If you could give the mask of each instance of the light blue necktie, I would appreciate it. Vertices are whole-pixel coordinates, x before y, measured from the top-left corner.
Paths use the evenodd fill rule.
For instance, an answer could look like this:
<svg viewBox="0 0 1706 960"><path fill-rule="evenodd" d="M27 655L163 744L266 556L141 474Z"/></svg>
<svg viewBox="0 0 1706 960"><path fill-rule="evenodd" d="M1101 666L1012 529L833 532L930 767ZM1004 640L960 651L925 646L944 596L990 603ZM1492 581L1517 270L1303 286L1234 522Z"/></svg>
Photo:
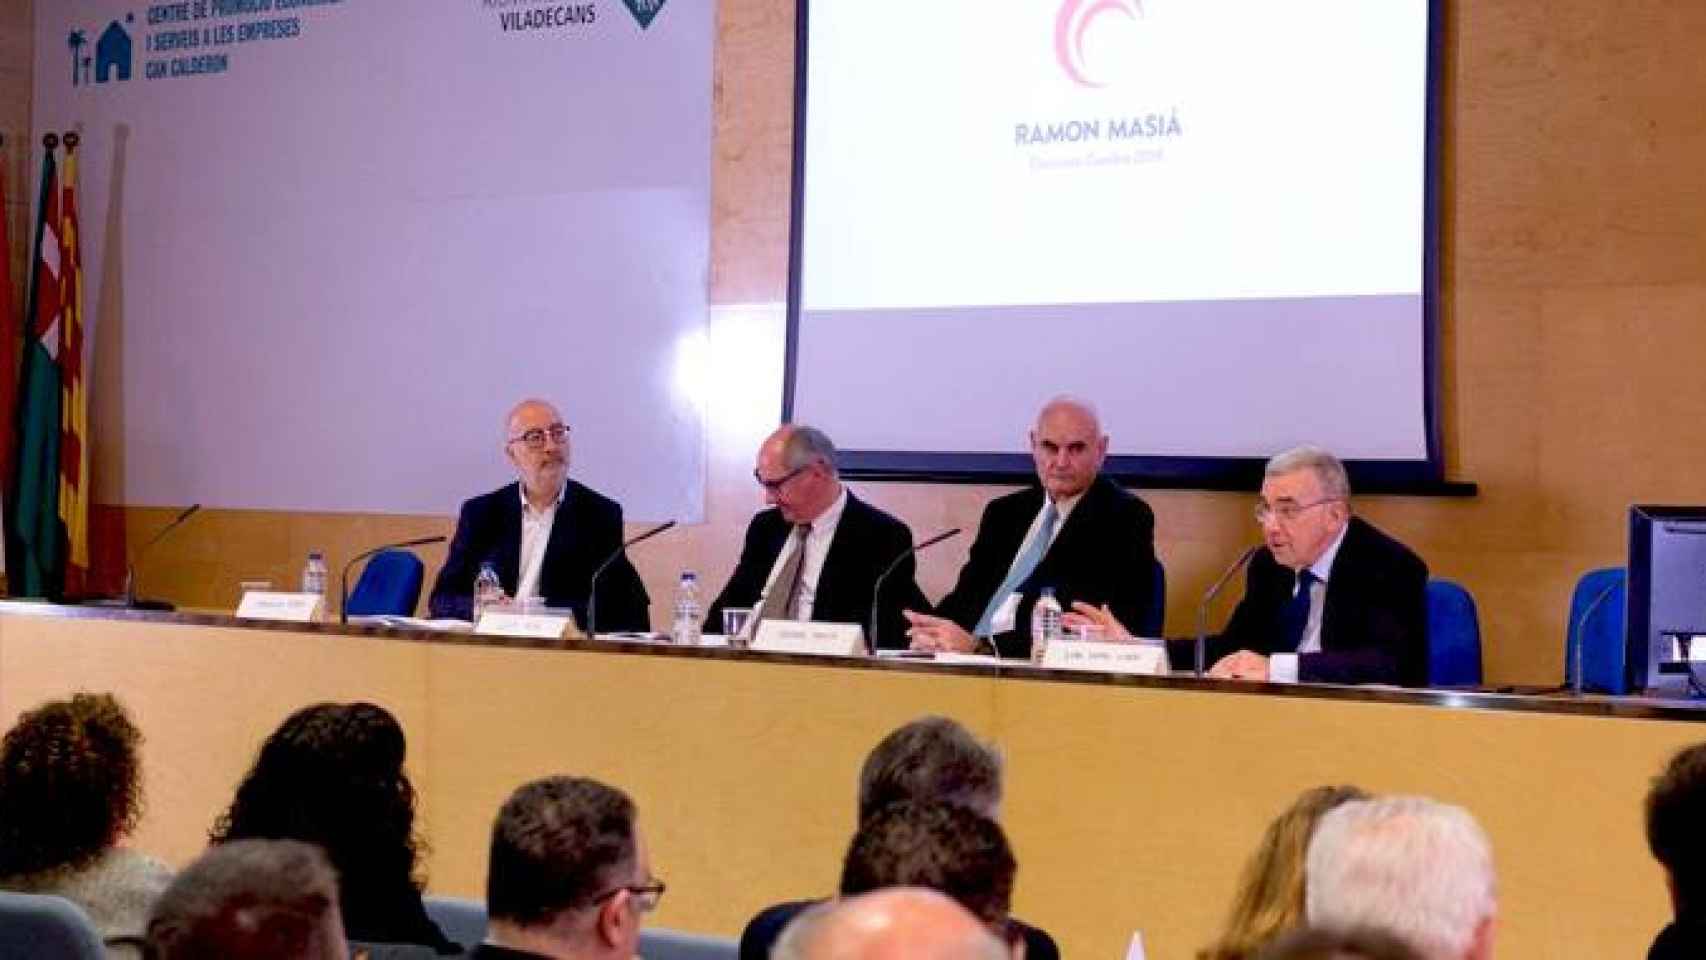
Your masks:
<svg viewBox="0 0 1706 960"><path fill-rule="evenodd" d="M1041 524L1036 536L1030 542L988 604L974 631L974 636L987 637L993 635L992 620L1006 598L1030 576L1048 550L1058 515L1054 503L1050 500L1046 505Z"/></svg>

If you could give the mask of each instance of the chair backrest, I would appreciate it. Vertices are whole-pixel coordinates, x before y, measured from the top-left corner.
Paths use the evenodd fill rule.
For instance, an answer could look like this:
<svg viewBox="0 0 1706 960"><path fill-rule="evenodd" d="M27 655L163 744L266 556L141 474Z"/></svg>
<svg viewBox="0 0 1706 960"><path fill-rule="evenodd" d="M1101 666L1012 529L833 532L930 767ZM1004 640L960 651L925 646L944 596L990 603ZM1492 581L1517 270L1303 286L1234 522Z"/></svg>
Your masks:
<svg viewBox="0 0 1706 960"><path fill-rule="evenodd" d="M487 928L487 914L484 902L463 898L433 895L423 896L423 903L429 917L450 940L460 943L465 948L471 948L484 940Z"/></svg>
<svg viewBox="0 0 1706 960"><path fill-rule="evenodd" d="M441 955L433 948L425 945L354 941L349 942L349 954L352 960L434 960Z"/></svg>
<svg viewBox="0 0 1706 960"><path fill-rule="evenodd" d="M1144 612L1144 620L1138 626L1137 635L1144 637L1162 637L1164 628L1166 605L1166 574L1162 562L1157 558L1152 579L1152 590L1150 607Z"/></svg>
<svg viewBox="0 0 1706 960"><path fill-rule="evenodd" d="M416 556L407 550L386 550L377 554L369 560L349 597L347 613L351 616L367 616L384 615L407 616L414 614L424 580L424 563Z"/></svg>
<svg viewBox="0 0 1706 960"><path fill-rule="evenodd" d="M101 936L82 909L70 901L59 896L0 892L0 960L105 960L106 955Z"/></svg>
<svg viewBox="0 0 1706 960"><path fill-rule="evenodd" d="M736 940L658 928L646 927L641 930L639 948L639 954L647 960L737 960L740 946Z"/></svg>
<svg viewBox="0 0 1706 960"><path fill-rule="evenodd" d="M1579 579L1572 594L1566 631L1565 662L1565 684L1573 685L1575 678L1576 645L1586 639L1582 651L1584 688L1599 692L1620 695L1628 692L1627 653L1625 642L1625 610L1627 598L1627 571L1622 566L1590 570Z"/></svg>
<svg viewBox="0 0 1706 960"><path fill-rule="evenodd" d="M1431 579L1426 587L1428 632L1429 686L1472 686L1482 684L1481 640L1476 606L1472 597L1461 585L1448 580Z"/></svg>

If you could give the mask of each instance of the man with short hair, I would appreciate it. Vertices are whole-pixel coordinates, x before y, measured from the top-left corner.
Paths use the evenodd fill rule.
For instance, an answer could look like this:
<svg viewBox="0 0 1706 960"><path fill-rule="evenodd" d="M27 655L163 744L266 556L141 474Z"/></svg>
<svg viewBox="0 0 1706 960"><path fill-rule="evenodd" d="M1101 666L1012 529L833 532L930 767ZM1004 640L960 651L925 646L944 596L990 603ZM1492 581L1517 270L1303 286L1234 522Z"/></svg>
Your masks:
<svg viewBox="0 0 1706 960"><path fill-rule="evenodd" d="M770 506L751 518L738 566L708 612L704 631L722 633L722 611L727 608L754 608L753 631L763 618L859 624L869 632L876 581L892 563L896 565L882 585L876 628L880 647L906 647L904 609L928 605L916 583L911 531L903 522L856 497L840 482L834 444L823 432L810 426L785 424L770 435L759 447L754 473Z"/></svg>
<svg viewBox="0 0 1706 960"><path fill-rule="evenodd" d="M967 910L938 892L913 888L894 888L818 905L791 923L776 945L772 960L1012 960L1014 954L989 932Z"/></svg>
<svg viewBox="0 0 1706 960"><path fill-rule="evenodd" d="M649 599L641 578L623 554L599 577L596 625L589 623L588 610L592 575L601 563L622 549L623 519L620 504L569 478L570 430L556 409L546 401L531 398L516 405L506 418L503 449L519 481L463 503L447 559L434 584L428 607L433 617L472 619L474 581L483 563L493 565L505 595L516 599L541 598L547 606L572 609L578 625L589 631L644 631L649 629Z"/></svg>
<svg viewBox="0 0 1706 960"><path fill-rule="evenodd" d="M975 810L952 803L913 800L889 804L862 822L845 855L839 893L843 898L890 887L919 886L945 893L971 912L1002 940L1022 940L1021 930L1010 921L1009 913L1018 864L999 824Z"/></svg>
<svg viewBox="0 0 1706 960"><path fill-rule="evenodd" d="M1128 625L1141 625L1155 599L1154 515L1146 503L1100 473L1109 446L1095 410L1086 401L1062 396L1045 404L1029 437L1038 484L992 501L982 515L976 540L953 590L940 601L934 614L908 611L913 649L968 652L982 646L1003 657L1029 657L1031 610L1044 588L1052 588L1064 609L1076 601L1096 607L1106 605L1113 617Z"/></svg>
<svg viewBox="0 0 1706 960"><path fill-rule="evenodd" d="M239 840L213 846L178 876L154 904L146 935L146 956L161 960L345 960L348 951L339 908L338 880L324 854L314 845L292 840Z"/></svg>
<svg viewBox="0 0 1706 960"><path fill-rule="evenodd" d="M1492 955L1496 909L1495 881L1490 842L1468 811L1423 797L1396 796L1344 803L1323 816L1310 841L1305 862L1306 917L1310 926L1331 930L1375 929L1394 935L1428 960L1488 960Z"/></svg>
<svg viewBox="0 0 1706 960"><path fill-rule="evenodd" d="M1328 451L1308 446L1288 450L1268 461L1255 514L1265 541L1249 563L1246 590L1224 633L1209 644L1210 676L1226 679L1285 682L1427 684L1426 598L1427 567L1410 549L1351 513L1349 483L1342 463ZM1192 654L1189 642L1170 644L1174 663L1188 663Z"/></svg>
<svg viewBox="0 0 1706 960"><path fill-rule="evenodd" d="M929 715L904 725L886 735L870 752L862 766L858 782L858 820L860 826L890 806L909 801L954 803L992 820L998 819L1002 796L1003 761L997 748L974 737L964 726L949 718ZM780 903L762 910L749 921L740 938L740 960L762 960L770 955L771 946L790 920L819 901L803 900ZM1008 925L1026 945L1028 960L1057 960L1059 948L1048 932L1011 918Z"/></svg>
<svg viewBox="0 0 1706 960"><path fill-rule="evenodd" d="M517 789L500 809L492 831L487 884L488 931L486 941L468 954L476 960L521 960L528 957L560 960L627 960L635 955L643 915L654 910L666 887L651 874L647 849L637 827L635 806L623 792L593 780L559 776L533 781Z"/></svg>
<svg viewBox="0 0 1706 960"><path fill-rule="evenodd" d="M1664 868L1674 919L1651 944L1648 960L1695 960L1706 955L1706 832L1701 825L1706 822L1706 743L1686 748L1675 755L1661 775L1655 779L1645 801L1646 832L1650 851Z"/></svg>

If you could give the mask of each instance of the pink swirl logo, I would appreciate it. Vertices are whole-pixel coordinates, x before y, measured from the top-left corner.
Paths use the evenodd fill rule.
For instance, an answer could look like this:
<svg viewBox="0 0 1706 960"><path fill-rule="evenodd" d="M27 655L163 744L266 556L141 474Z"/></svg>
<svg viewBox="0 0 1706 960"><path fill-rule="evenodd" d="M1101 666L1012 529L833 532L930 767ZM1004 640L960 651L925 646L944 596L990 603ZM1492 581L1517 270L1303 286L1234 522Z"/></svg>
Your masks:
<svg viewBox="0 0 1706 960"><path fill-rule="evenodd" d="M1141 0L1064 0L1057 16L1055 31L1055 45L1057 60L1069 78L1079 86L1097 88L1105 86L1105 82L1090 76L1085 64L1084 51L1085 39L1091 28L1102 15L1116 12L1134 20L1142 16Z"/></svg>

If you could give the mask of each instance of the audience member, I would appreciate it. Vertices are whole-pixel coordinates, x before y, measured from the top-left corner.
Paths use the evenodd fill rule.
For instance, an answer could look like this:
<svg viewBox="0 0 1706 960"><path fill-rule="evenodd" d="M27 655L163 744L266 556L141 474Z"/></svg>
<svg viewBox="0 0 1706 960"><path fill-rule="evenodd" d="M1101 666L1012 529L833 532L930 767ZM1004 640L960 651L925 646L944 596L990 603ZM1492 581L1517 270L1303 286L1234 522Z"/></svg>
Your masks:
<svg viewBox="0 0 1706 960"><path fill-rule="evenodd" d="M1311 836L1322 815L1346 801L1367 799L1368 794L1354 786L1322 786L1305 791L1266 829L1260 845L1245 866L1224 932L1214 945L1198 953L1198 960L1248 960L1278 935L1303 923L1305 904L1304 859Z"/></svg>
<svg viewBox="0 0 1706 960"><path fill-rule="evenodd" d="M1008 919L1017 865L1002 828L994 821L967 807L936 801L903 801L888 805L864 821L852 841L845 857L839 892L844 898L890 887L918 887L936 890L953 898L1004 940L1022 939L1022 932Z"/></svg>
<svg viewBox="0 0 1706 960"><path fill-rule="evenodd" d="M138 823L142 804L139 748L142 738L120 703L112 695L81 693L68 700L54 700L24 714L0 743L0 888L18 892L59 895L79 904L104 938L141 937L153 903L171 880L170 871L157 859L120 845ZM133 948L118 946L108 950L114 956L135 956Z"/></svg>
<svg viewBox="0 0 1706 960"><path fill-rule="evenodd" d="M1306 928L1283 935L1258 955L1257 960L1422 960L1419 954L1391 935L1373 930L1327 931Z"/></svg>
<svg viewBox="0 0 1706 960"><path fill-rule="evenodd" d="M1002 796L1003 761L998 750L980 741L955 720L931 715L911 722L891 732L869 753L861 769L858 785L858 815L860 825L892 803L907 801L937 801L961 805L993 820L998 819ZM759 912L746 926L740 941L740 960L763 960L788 922L819 900L797 900L774 905ZM1030 960L1051 960L1060 954L1050 934L1015 919L1010 922L1026 942Z"/></svg>
<svg viewBox="0 0 1706 960"><path fill-rule="evenodd" d="M1646 832L1651 853L1664 868L1674 919L1655 939L1648 954L1649 960L1674 960L1706 957L1706 826L1706 743L1680 751L1653 784L1646 799Z"/></svg>
<svg viewBox="0 0 1706 960"><path fill-rule="evenodd" d="M323 703L297 710L267 739L250 771L237 789L232 805L217 821L210 838L216 843L245 839L296 839L321 845L340 877L342 921L352 941L423 944L443 954L458 954L460 947L446 938L425 912L417 873L422 842L414 832L415 792L403 768L406 748L404 732L389 711L370 703Z"/></svg>
<svg viewBox="0 0 1706 960"><path fill-rule="evenodd" d="M1014 955L964 908L939 892L913 888L893 888L815 906L793 921L784 931L771 955L774 960L1012 960Z"/></svg>
<svg viewBox="0 0 1706 960"><path fill-rule="evenodd" d="M147 927L146 956L151 960L344 960L348 953L338 907L338 880L322 851L307 843L284 840L245 840L226 843L210 849L181 874L159 898Z"/></svg>
<svg viewBox="0 0 1706 960"><path fill-rule="evenodd" d="M1308 849L1306 861L1306 912L1309 925L1330 931L1370 928L1397 936L1427 960L1487 960L1492 954L1496 908L1494 872L1490 844L1481 828L1466 810L1421 797L1402 796L1346 802L1323 816Z"/></svg>
<svg viewBox="0 0 1706 960"><path fill-rule="evenodd" d="M554 777L533 781L517 789L500 809L492 831L487 885L488 939L468 955L479 960L520 960L524 958L555 958L559 960L626 960L636 954L642 916L655 908L666 887L651 874L646 846L637 825L635 805L623 792L590 779Z"/></svg>

